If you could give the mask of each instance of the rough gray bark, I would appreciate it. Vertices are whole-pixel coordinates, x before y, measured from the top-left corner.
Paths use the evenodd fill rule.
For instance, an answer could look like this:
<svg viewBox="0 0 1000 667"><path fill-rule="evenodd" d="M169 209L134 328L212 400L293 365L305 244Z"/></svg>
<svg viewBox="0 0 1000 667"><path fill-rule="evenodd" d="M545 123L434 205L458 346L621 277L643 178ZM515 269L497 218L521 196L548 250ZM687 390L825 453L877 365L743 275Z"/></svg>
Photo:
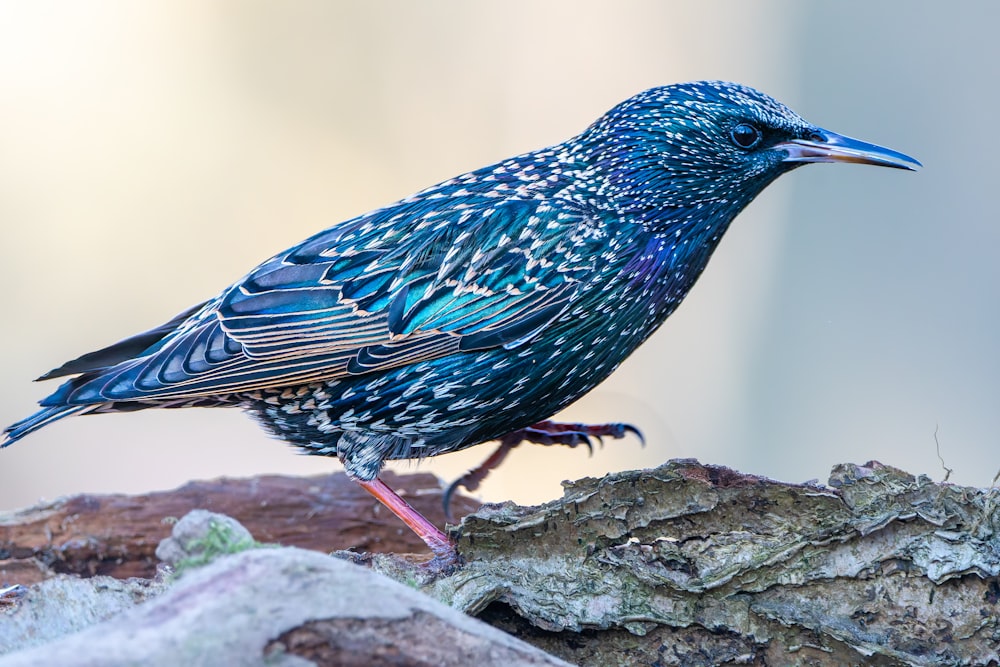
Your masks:
<svg viewBox="0 0 1000 667"><path fill-rule="evenodd" d="M111 667L137 664L147 667L244 666L305 667L309 665L448 667L479 665L502 667L567 667L565 663L478 620L471 618L408 587L344 561L315 552L294 548L271 549L261 548L227 556L183 576L162 595L119 616L53 642L0 657L1 667L33 667L44 665ZM48 595L54 580L37 585L37 591Z"/></svg>
<svg viewBox="0 0 1000 667"><path fill-rule="evenodd" d="M934 483L876 463L838 466L827 486L783 484L689 461L675 461L653 470L623 473L568 483L563 499L537 507L487 506L465 519L456 536L466 564L450 574L435 577L406 559L385 555L353 557L570 662L583 665L1000 664L1000 545L997 489L981 490ZM316 664L355 664L329 660L338 637L353 637L360 653L375 656L394 641L442 645L443 628L425 616L357 615L308 617L317 622L293 620L266 633L275 655L305 655ZM256 562L277 586L238 602L214 605L199 596L184 598L193 610L207 604L202 624L228 619L236 609L267 610L267 617L286 618L287 608L362 589L367 602L398 594L359 580L341 581L338 591L280 583L287 574L269 555ZM202 587L218 590L211 565L193 572ZM158 599L120 617L127 620L158 603ZM8 608L28 607L24 594ZM277 554L288 550L268 549L247 552ZM188 574L166 595L174 595Z"/></svg>
<svg viewBox="0 0 1000 667"><path fill-rule="evenodd" d="M455 575L427 584L429 593L473 614L479 614L565 659L583 664L997 664L1000 651L1000 518L997 489L981 490L935 483L877 463L836 466L828 487L779 483L689 461L674 461L654 470L622 473L567 484L562 500L531 509L508 505L486 508L464 520L459 548L469 563Z"/></svg>

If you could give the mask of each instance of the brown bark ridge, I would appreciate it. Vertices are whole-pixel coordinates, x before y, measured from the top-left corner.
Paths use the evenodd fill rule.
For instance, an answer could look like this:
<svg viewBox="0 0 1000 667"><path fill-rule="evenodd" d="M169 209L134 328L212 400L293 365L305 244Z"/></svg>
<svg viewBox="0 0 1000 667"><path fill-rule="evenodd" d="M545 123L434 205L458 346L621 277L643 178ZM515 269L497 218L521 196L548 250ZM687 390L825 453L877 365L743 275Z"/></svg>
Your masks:
<svg viewBox="0 0 1000 667"><path fill-rule="evenodd" d="M450 573L435 573L392 555L353 558L574 664L585 665L911 665L1000 665L1000 519L998 491L939 484L878 463L837 465L828 485L781 483L683 459L655 468L566 483L563 498L540 506L489 505L468 516L454 532L464 564ZM314 616L300 623L283 611L312 600L311 588L295 588L293 569L272 554L269 577L281 590L297 590L295 595L266 594L212 607L221 615L257 605L288 622L268 629L268 665L282 655L306 661L287 664L334 664L344 637L353 638L354 656L398 656L398 643L384 641L397 619L361 614ZM410 643L432 642L439 656L459 647L437 621L411 613L398 634ZM0 592L0 614L24 613L32 594L44 596L45 581L12 600ZM341 591L363 588L378 609L381 590L352 578L340 582ZM125 612L117 622L130 623L136 614L175 593L176 584L158 598ZM116 524L108 518L127 544L127 532L150 535L127 521ZM275 507L257 502L249 514L272 513ZM308 532L316 533L315 517L298 516ZM253 549L247 554L293 552L289 549ZM189 593L185 605L210 604ZM252 529L255 540L277 541ZM439 505L440 494L426 495Z"/></svg>
<svg viewBox="0 0 1000 667"><path fill-rule="evenodd" d="M352 548L367 552L409 553L425 551L423 543L365 491L342 474L311 477L263 476L247 479L223 479L191 482L175 490L138 495L79 495L40 504L28 509L0 514L0 585L31 584L58 573L91 576L102 574L119 578L155 576L158 561L154 553L158 543L171 533L172 522L194 509L204 509L234 517L259 541L328 552ZM428 473L397 475L387 471L382 478L435 524L444 525L440 480ZM456 494L452 509L459 518L480 505L475 500Z"/></svg>

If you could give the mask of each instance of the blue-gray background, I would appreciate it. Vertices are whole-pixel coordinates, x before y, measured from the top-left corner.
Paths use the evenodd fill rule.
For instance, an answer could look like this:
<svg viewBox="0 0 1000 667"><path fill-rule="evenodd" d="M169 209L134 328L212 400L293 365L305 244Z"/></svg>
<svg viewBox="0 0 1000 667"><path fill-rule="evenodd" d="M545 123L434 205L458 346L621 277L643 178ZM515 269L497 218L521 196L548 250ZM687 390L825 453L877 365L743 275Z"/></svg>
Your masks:
<svg viewBox="0 0 1000 667"><path fill-rule="evenodd" d="M913 154L927 166L918 174L838 164L807 167L778 181L736 221L698 286L671 320L607 382L561 415L563 420L632 422L648 435L645 450L633 440L605 444L596 454L525 446L482 489L483 498L535 502L558 496L560 480L691 457L789 481L824 480L833 463L874 459L941 478L934 431L954 481L985 487L998 469L1000 354L997 347L1000 235L994 210L1000 50L995 34L1000 5L986 2L530 2L80 2L0 2L0 423L21 419L53 386L32 385L30 379L68 359L154 325L215 292L270 255L315 231L458 173L571 137L620 99L655 85L709 77L747 82L781 99L818 125ZM0 509L77 491L128 492L171 487L193 478L273 472L317 473L338 469L336 461L297 456L237 412L187 410L65 420L0 453ZM490 453L487 445L422 464L445 478L454 477Z"/></svg>

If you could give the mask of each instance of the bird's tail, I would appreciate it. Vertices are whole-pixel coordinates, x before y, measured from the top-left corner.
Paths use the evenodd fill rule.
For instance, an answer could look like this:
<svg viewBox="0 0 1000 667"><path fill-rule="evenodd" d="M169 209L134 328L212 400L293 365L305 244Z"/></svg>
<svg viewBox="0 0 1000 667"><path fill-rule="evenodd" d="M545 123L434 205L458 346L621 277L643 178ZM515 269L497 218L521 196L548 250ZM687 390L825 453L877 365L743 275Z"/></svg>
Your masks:
<svg viewBox="0 0 1000 667"><path fill-rule="evenodd" d="M0 440L0 448L3 448L46 425L61 418L82 412L94 407L91 405L62 405L58 406L46 407L32 415L7 427L3 432L3 436Z"/></svg>

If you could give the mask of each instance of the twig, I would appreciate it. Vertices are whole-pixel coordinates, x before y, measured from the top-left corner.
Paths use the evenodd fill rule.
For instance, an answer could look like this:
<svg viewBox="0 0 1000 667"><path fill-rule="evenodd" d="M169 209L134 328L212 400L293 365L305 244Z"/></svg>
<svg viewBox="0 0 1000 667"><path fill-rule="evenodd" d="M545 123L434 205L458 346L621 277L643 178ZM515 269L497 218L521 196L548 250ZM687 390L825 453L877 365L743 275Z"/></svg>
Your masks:
<svg viewBox="0 0 1000 667"><path fill-rule="evenodd" d="M947 482L952 474L953 470L947 467L940 451L940 443L938 437L939 425L935 425L934 436L937 456L943 469L946 471L945 477L943 478L942 482ZM998 471L997 476L993 479L994 485L1000 476L1000 471Z"/></svg>

